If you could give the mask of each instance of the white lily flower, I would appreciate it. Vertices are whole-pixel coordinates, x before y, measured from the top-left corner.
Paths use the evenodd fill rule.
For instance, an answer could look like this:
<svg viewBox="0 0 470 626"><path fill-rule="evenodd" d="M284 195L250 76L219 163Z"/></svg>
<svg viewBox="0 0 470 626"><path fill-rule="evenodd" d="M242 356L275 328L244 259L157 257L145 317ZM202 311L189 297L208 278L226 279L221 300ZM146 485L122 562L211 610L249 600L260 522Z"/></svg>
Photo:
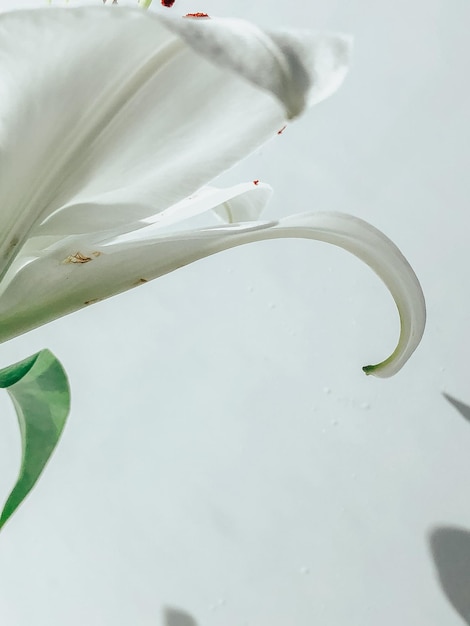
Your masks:
<svg viewBox="0 0 470 626"><path fill-rule="evenodd" d="M304 214L269 223L258 219L271 190L264 184L245 183L222 191L204 185L260 145L308 106L328 97L341 83L347 71L350 41L342 36L283 31L269 34L241 20L180 18L124 8L83 7L74 9L51 8L0 14L0 341L4 341L58 317L162 275L201 258L240 244L281 237L305 237L334 243L364 260L385 282L396 301L401 321L401 336L396 350L388 360L364 370L385 377L398 371L420 342L425 320L424 300L415 273L393 243L367 223L343 214ZM212 209L230 224L209 228L191 227L191 218Z"/></svg>

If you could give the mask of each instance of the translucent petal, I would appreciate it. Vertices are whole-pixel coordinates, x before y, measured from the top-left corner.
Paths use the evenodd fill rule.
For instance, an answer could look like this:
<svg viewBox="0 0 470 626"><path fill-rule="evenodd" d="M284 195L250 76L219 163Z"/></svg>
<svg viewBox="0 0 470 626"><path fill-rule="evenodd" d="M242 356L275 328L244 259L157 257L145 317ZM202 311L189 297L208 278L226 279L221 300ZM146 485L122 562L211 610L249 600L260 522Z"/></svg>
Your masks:
<svg viewBox="0 0 470 626"><path fill-rule="evenodd" d="M218 64L236 72L255 85L275 95L283 104L288 119L292 119L301 113L307 105L319 102L333 93L341 84L347 72L353 39L348 36L336 34L326 34L318 35L309 31L294 31L264 32L243 20L229 19L205 20L189 19L183 20L164 15L160 18L175 32L196 50L208 58L216 59Z"/></svg>

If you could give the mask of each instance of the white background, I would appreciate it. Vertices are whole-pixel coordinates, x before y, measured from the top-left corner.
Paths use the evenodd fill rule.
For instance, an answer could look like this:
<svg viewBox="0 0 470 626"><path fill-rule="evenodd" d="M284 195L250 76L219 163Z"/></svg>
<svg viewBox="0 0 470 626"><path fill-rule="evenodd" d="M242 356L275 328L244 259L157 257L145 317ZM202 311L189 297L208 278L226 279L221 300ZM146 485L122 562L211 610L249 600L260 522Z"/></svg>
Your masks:
<svg viewBox="0 0 470 626"><path fill-rule="evenodd" d="M441 396L444 391L470 404L467 360L470 317L468 227L470 124L468 0L321 0L273 2L269 0L176 0L173 12L199 11L244 17L269 27L288 25L353 33L356 42L353 67L342 89L222 178L225 185L256 178L273 184L276 193L265 215L273 218L307 210L341 210L369 220L399 245L421 280L428 304L428 327L421 346L402 372L389 381L365 377L360 366L387 357L398 336L398 320L392 299L373 273L350 255L321 243L298 241L265 242L225 252L23 336L0 347L0 366L8 365L46 346L60 358L71 378L73 408L63 439L38 485L0 535L0 624L7 626L414 626L456 626L470 623L470 423ZM4 499L14 482L19 462L19 437L13 410L5 393L0 397L0 491ZM450 602L441 588L429 541L434 529L436 558ZM0 0L2 9L27 3Z"/></svg>

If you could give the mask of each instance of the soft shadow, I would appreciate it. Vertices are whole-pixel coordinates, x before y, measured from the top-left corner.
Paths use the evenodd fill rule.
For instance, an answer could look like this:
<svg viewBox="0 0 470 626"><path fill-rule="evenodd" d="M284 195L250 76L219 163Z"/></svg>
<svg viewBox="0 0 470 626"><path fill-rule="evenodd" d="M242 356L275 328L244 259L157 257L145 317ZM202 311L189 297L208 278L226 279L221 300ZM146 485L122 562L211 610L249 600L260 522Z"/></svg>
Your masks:
<svg viewBox="0 0 470 626"><path fill-rule="evenodd" d="M447 393L442 394L448 402L454 406L464 418L470 422L470 406L454 398Z"/></svg>
<svg viewBox="0 0 470 626"><path fill-rule="evenodd" d="M462 617L466 624L470 625L470 531L455 527L438 527L431 532L429 539L430 547L442 589L457 613Z"/></svg>
<svg viewBox="0 0 470 626"><path fill-rule="evenodd" d="M168 607L164 609L165 626L197 626L197 623L192 616L185 612L175 608Z"/></svg>

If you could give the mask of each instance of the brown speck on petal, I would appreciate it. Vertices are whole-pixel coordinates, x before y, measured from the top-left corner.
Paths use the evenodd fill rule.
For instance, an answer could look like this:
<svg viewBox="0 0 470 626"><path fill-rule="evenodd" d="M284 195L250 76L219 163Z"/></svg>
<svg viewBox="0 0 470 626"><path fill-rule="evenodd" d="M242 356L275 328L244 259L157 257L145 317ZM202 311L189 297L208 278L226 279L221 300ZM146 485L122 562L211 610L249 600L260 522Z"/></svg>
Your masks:
<svg viewBox="0 0 470 626"><path fill-rule="evenodd" d="M278 132L277 130L277 134L280 135L283 133L287 126L285 124Z"/></svg>
<svg viewBox="0 0 470 626"><path fill-rule="evenodd" d="M9 250L11 250L15 248L18 244L19 242L19 238L16 236L12 238L8 245Z"/></svg>
<svg viewBox="0 0 470 626"><path fill-rule="evenodd" d="M253 184L256 186L258 185L260 181L257 179L255 180L253 180Z"/></svg>
<svg viewBox="0 0 470 626"><path fill-rule="evenodd" d="M198 12L194 13L189 13L184 16L184 17L189 18L209 18L210 20L210 16L206 13L201 12Z"/></svg>
<svg viewBox="0 0 470 626"><path fill-rule="evenodd" d="M161 4L166 7L172 7L174 4L175 0L161 0Z"/></svg>
<svg viewBox="0 0 470 626"><path fill-rule="evenodd" d="M148 282L148 280L144 278L140 278L133 284L136 286L141 285L139 284L144 284Z"/></svg>
<svg viewBox="0 0 470 626"><path fill-rule="evenodd" d="M90 305L98 302L102 299L100 298L94 298L96 299L91 299L84 302L84 305Z"/></svg>
<svg viewBox="0 0 470 626"><path fill-rule="evenodd" d="M79 252L74 253L76 254L70 255L65 259L64 259L63 263L68 263L81 264L86 263L92 261L92 258L84 255Z"/></svg>
<svg viewBox="0 0 470 626"><path fill-rule="evenodd" d="M101 256L102 253L99 251L94 251L90 254L92 254L92 256L97 257Z"/></svg>

